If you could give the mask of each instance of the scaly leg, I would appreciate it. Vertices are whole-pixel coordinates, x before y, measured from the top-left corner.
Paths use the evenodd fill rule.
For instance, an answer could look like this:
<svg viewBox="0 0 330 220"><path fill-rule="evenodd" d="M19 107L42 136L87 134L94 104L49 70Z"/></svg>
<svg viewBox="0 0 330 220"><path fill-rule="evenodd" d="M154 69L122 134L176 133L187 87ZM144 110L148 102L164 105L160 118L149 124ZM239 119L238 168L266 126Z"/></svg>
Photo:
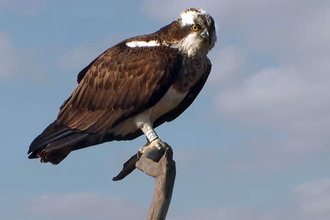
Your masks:
<svg viewBox="0 0 330 220"><path fill-rule="evenodd" d="M155 147L159 150L165 150L166 146L166 144L160 140L160 139L156 133L153 128L152 123L150 120L151 109L142 113L135 118L135 123L137 127L141 129L146 136L148 140L148 144L147 144L139 149L139 152L143 154L145 151L147 149Z"/></svg>
<svg viewBox="0 0 330 220"><path fill-rule="evenodd" d="M147 149L154 148L154 147L157 148L159 150L165 150L166 146L166 144L162 141L160 139L150 124L146 123L144 123L140 128L144 133L146 136L148 140L148 144L140 148L139 151L142 155Z"/></svg>

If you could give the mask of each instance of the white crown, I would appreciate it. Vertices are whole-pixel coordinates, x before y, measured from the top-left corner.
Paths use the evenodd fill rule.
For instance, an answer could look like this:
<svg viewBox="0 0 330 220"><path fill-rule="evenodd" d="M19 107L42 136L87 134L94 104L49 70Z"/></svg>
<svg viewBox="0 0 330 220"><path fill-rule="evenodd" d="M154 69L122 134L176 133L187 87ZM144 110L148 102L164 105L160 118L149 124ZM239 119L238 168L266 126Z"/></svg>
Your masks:
<svg viewBox="0 0 330 220"><path fill-rule="evenodd" d="M190 25L194 24L194 21L197 16L197 15L206 14L208 13L204 10L200 8L190 8L192 9L187 9L184 11L180 13L180 15L179 19L181 20L181 26Z"/></svg>

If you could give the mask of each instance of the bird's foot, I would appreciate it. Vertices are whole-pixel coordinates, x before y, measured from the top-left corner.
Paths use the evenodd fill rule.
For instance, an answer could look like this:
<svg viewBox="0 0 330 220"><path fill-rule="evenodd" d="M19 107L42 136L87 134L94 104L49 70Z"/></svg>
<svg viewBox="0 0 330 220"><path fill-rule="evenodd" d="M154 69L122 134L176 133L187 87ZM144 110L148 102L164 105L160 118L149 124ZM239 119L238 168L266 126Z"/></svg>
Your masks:
<svg viewBox="0 0 330 220"><path fill-rule="evenodd" d="M165 152L167 145L167 144L162 141L158 138L149 143L139 149L139 153L142 154L143 154L148 150L154 148L158 150L159 151L163 151Z"/></svg>
<svg viewBox="0 0 330 220"><path fill-rule="evenodd" d="M129 174L136 168L136 164L140 159L143 154L148 158L156 162L158 162L165 153L167 149L170 149L169 145L163 142L158 138L150 142L149 142L145 145L139 149L138 153L132 156L128 161L124 163L122 171L115 177L112 179L115 181L120 180L124 178Z"/></svg>

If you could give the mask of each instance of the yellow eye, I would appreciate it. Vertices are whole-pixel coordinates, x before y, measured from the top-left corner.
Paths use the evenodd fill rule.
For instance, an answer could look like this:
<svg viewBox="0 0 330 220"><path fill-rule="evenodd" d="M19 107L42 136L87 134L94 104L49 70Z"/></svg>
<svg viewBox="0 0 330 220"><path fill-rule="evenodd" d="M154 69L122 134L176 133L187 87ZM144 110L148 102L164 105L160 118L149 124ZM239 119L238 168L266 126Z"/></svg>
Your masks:
<svg viewBox="0 0 330 220"><path fill-rule="evenodd" d="M197 25L193 25L192 28L193 31L197 31L199 29Z"/></svg>

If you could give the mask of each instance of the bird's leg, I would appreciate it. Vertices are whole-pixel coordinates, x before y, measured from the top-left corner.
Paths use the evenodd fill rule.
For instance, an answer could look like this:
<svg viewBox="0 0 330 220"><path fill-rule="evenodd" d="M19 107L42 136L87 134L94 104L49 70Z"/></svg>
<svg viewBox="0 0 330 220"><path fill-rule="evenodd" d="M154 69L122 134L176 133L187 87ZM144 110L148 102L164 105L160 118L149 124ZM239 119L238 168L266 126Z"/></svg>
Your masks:
<svg viewBox="0 0 330 220"><path fill-rule="evenodd" d="M129 174L136 168L136 164L144 153L148 152L147 157L152 160L158 162L168 147L168 145L160 140L158 136L154 130L152 126L152 124L149 119L151 115L145 114L140 117L136 122L136 126L141 129L146 136L148 141L144 146L139 149L138 153L132 156L124 165L122 170L117 176L112 179L115 181L120 180L124 178Z"/></svg>
<svg viewBox="0 0 330 220"><path fill-rule="evenodd" d="M166 144L162 141L160 139L152 127L149 123L144 123L142 124L141 124L140 128L146 136L148 141L148 143L144 146L139 149L139 152L142 154L148 149L156 147L159 151L164 150L164 152L166 148Z"/></svg>

